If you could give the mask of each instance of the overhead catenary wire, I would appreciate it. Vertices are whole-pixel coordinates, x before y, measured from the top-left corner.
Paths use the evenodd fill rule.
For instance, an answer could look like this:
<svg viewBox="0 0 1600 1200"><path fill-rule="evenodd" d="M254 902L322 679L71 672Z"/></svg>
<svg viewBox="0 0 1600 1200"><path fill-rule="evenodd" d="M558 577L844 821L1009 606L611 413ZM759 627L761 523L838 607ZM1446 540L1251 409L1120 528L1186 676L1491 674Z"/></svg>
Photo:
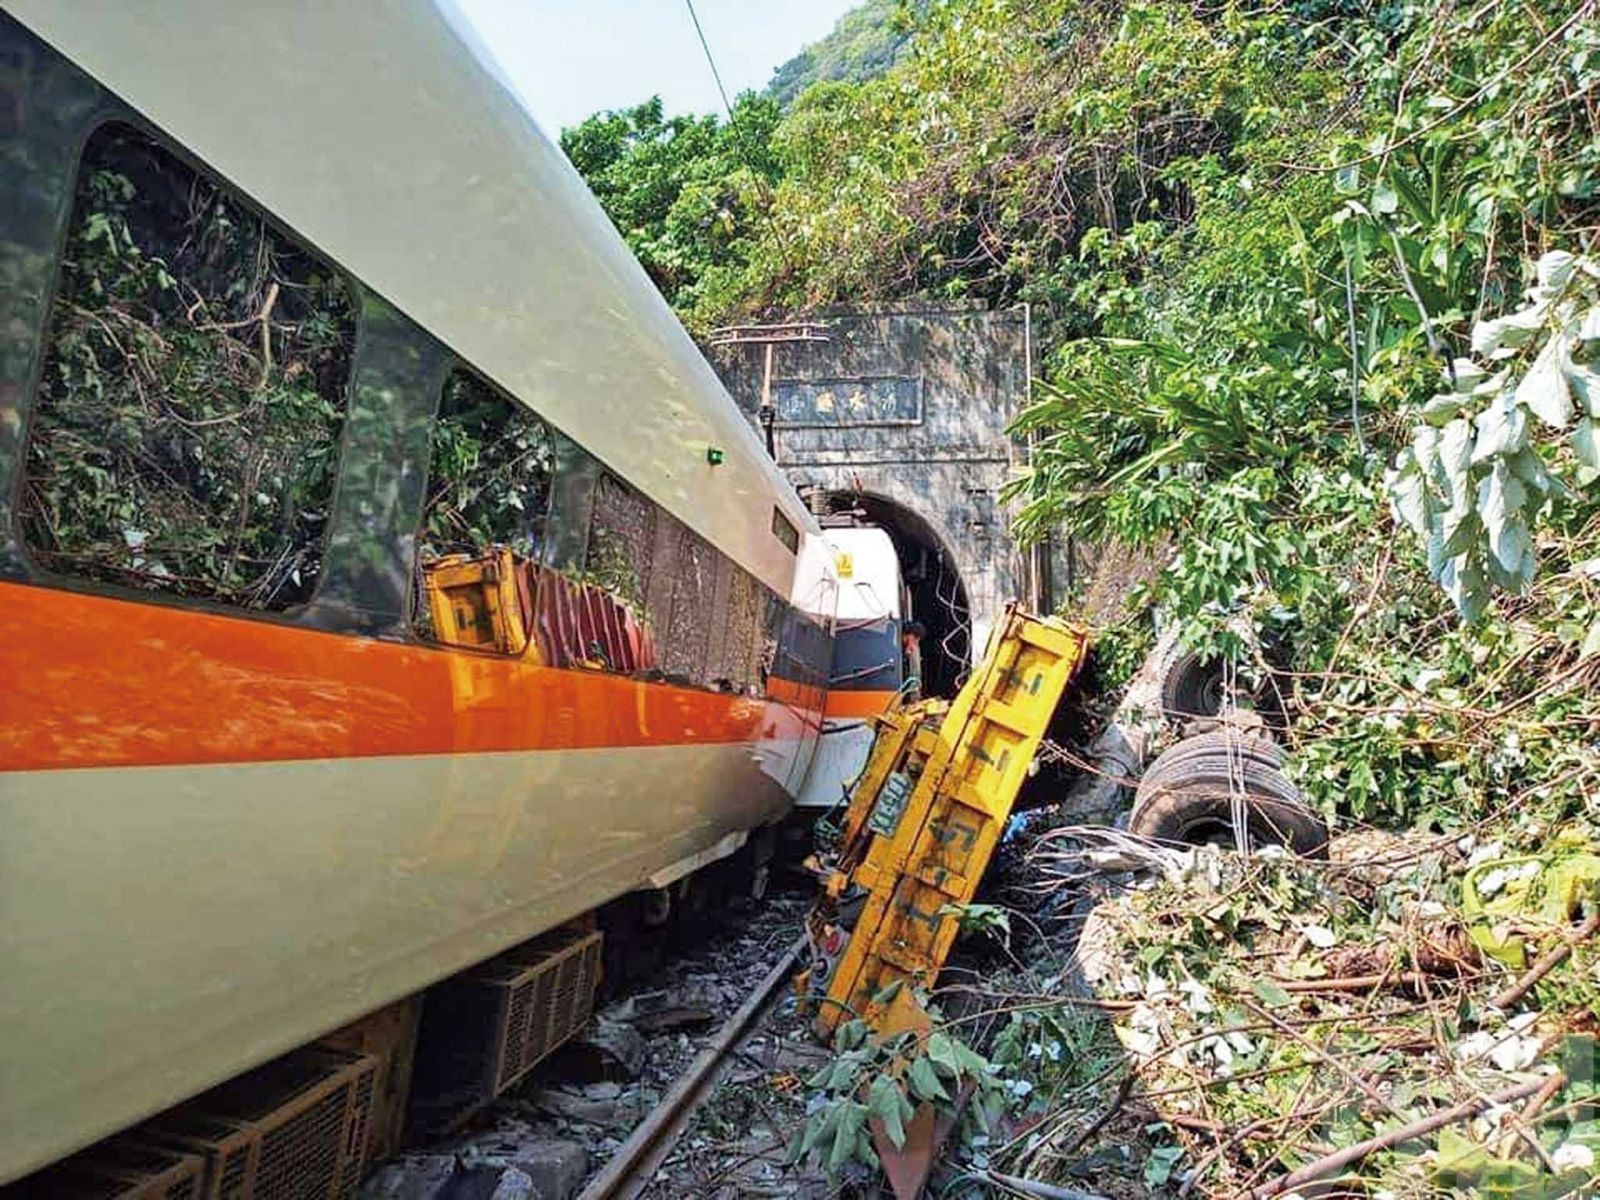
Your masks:
<svg viewBox="0 0 1600 1200"><path fill-rule="evenodd" d="M692 0L685 0L686 5L715 82L726 114L731 122L732 119L731 106L717 66L697 14Z"/></svg>

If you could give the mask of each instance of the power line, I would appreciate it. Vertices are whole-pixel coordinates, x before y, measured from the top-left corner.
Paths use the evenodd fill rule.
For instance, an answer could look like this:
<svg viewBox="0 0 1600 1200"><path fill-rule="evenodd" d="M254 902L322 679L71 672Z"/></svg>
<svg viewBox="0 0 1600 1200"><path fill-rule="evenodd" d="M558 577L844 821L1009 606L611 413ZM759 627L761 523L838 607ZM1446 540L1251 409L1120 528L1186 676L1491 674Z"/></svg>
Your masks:
<svg viewBox="0 0 1600 1200"><path fill-rule="evenodd" d="M715 81L726 112L730 121L732 120L732 112L728 97L700 22L694 7L693 0L684 0L690 15Z"/></svg>

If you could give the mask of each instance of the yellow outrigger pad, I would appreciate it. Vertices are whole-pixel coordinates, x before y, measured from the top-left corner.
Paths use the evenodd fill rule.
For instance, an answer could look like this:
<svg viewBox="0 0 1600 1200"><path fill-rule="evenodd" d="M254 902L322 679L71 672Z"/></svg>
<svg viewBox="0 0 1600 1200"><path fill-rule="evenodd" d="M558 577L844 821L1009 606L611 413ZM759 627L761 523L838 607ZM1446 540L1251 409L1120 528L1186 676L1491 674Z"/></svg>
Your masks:
<svg viewBox="0 0 1600 1200"><path fill-rule="evenodd" d="M972 899L1064 691L1087 655L1087 631L1052 618L1038 618L1010 603L992 633L982 662L952 702L926 701L881 715L872 752L851 794L837 859L826 873L823 894L809 921L814 961L806 983L820 1034L853 1017L861 1017L882 1036L926 1023L913 989L930 987L944 963L959 928L960 908ZM852 931L844 915L861 902L866 897Z"/></svg>

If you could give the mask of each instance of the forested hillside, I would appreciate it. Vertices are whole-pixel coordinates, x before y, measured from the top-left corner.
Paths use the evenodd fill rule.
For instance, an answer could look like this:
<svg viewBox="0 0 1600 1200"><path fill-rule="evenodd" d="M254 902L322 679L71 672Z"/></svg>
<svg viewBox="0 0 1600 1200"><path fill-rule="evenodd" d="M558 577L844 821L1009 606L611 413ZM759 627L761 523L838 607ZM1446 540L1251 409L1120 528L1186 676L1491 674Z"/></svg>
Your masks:
<svg viewBox="0 0 1600 1200"><path fill-rule="evenodd" d="M1403 903L1457 910L1462 864L1503 855L1546 865L1598 842L1600 803L1600 23L1594 1L1176 3L1163 0L934 0L882 74L809 86L784 109L770 98L745 97L731 120L663 122L657 109L596 117L562 139L673 304L694 329L736 318L914 295L1033 304L1044 378L1018 429L1034 440L1034 466L1015 484L1021 528L1146 549L1161 568L1099 644L1104 683L1125 679L1159 623L1180 627L1190 647L1231 654L1270 685L1286 715L1290 768L1303 791L1342 827L1422 832L1439 854ZM1211 1098L1234 1127L1285 1137L1267 1116L1292 1110L1320 1087L1307 1078ZM1541 986L1541 1034L1586 1027L1600 993L1592 972L1569 965ZM1336 935L1374 949L1373 971L1419 970L1380 913L1343 911ZM1140 960L1175 986L1223 978L1181 939ZM1331 1140L1364 1138L1418 1101L1415 1091L1351 1113ZM1488 1009L1466 992L1430 1037L1464 1037ZM1238 939L1247 912L1195 914L1190 937ZM1187 1145L1208 1187L1225 1177L1243 1142L1209 1156ZM1287 1001L1281 988L1250 1003Z"/></svg>
<svg viewBox="0 0 1600 1200"><path fill-rule="evenodd" d="M1241 610L1305 672L1302 713L1325 726L1326 798L1361 816L1408 818L1465 802L1477 811L1499 786L1478 754L1453 772L1404 770L1505 731L1429 713L1441 691L1493 678L1497 694L1571 674L1600 641L1593 619L1595 438L1591 328L1562 331L1592 293L1600 212L1597 119L1600 35L1593 6L1309 3L1262 13L1253 6L941 0L919 19L905 56L883 76L810 86L785 115L770 98L743 97L732 118L662 118L658 105L598 116L562 135L564 147L691 327L766 312L922 294L1033 302L1046 379L1023 427L1039 439L1036 468L1019 486L1027 531L1061 524L1077 537L1179 547L1151 597L1205 638ZM1582 686L1542 695L1536 710L1568 723L1587 704ZM1357 663L1409 696L1405 718L1349 718L1393 700ZM1474 324L1513 313L1508 332L1474 336ZM1526 310L1527 289L1543 285L1544 308ZM1405 684L1422 676L1432 700Z"/></svg>
<svg viewBox="0 0 1600 1200"><path fill-rule="evenodd" d="M1600 218L1599 39L1593 4L1304 4L1263 13L1253 6L940 0L920 19L902 60L880 77L812 85L785 114L768 98L744 96L731 119L662 117L658 104L596 117L564 134L562 143L660 285L693 328L744 315L914 294L1034 303L1047 377L1023 427L1039 439L1035 470L1019 484L1025 530L1061 525L1075 536L1178 549L1150 596L1205 640L1239 610L1301 670L1301 713L1318 727L1312 783L1351 814L1401 819L1482 806L1506 785L1480 753L1506 731L1455 716L1450 696L1481 712L1538 685L1538 712L1570 731L1587 707L1580 658L1600 648L1590 605L1596 588L1592 324L1567 329L1592 295ZM1526 733L1519 759L1556 750ZM1498 335L1474 324L1511 316Z"/></svg>
<svg viewBox="0 0 1600 1200"><path fill-rule="evenodd" d="M890 67L909 38L915 23L915 10L903 0L867 0L841 18L833 31L777 68L763 94L786 106L813 84L828 81L858 82L882 74Z"/></svg>

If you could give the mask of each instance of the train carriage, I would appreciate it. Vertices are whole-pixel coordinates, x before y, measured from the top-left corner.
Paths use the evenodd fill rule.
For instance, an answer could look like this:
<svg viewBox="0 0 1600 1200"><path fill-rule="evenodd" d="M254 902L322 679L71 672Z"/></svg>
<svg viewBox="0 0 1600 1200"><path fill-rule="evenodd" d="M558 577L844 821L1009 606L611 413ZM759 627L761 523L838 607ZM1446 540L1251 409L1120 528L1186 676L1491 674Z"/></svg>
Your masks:
<svg viewBox="0 0 1600 1200"><path fill-rule="evenodd" d="M0 885L0 1181L17 1177L640 886L673 880L782 814L804 782L821 726L837 583L832 550L584 187L445 3L295 4L7 0L0 15Z"/></svg>

